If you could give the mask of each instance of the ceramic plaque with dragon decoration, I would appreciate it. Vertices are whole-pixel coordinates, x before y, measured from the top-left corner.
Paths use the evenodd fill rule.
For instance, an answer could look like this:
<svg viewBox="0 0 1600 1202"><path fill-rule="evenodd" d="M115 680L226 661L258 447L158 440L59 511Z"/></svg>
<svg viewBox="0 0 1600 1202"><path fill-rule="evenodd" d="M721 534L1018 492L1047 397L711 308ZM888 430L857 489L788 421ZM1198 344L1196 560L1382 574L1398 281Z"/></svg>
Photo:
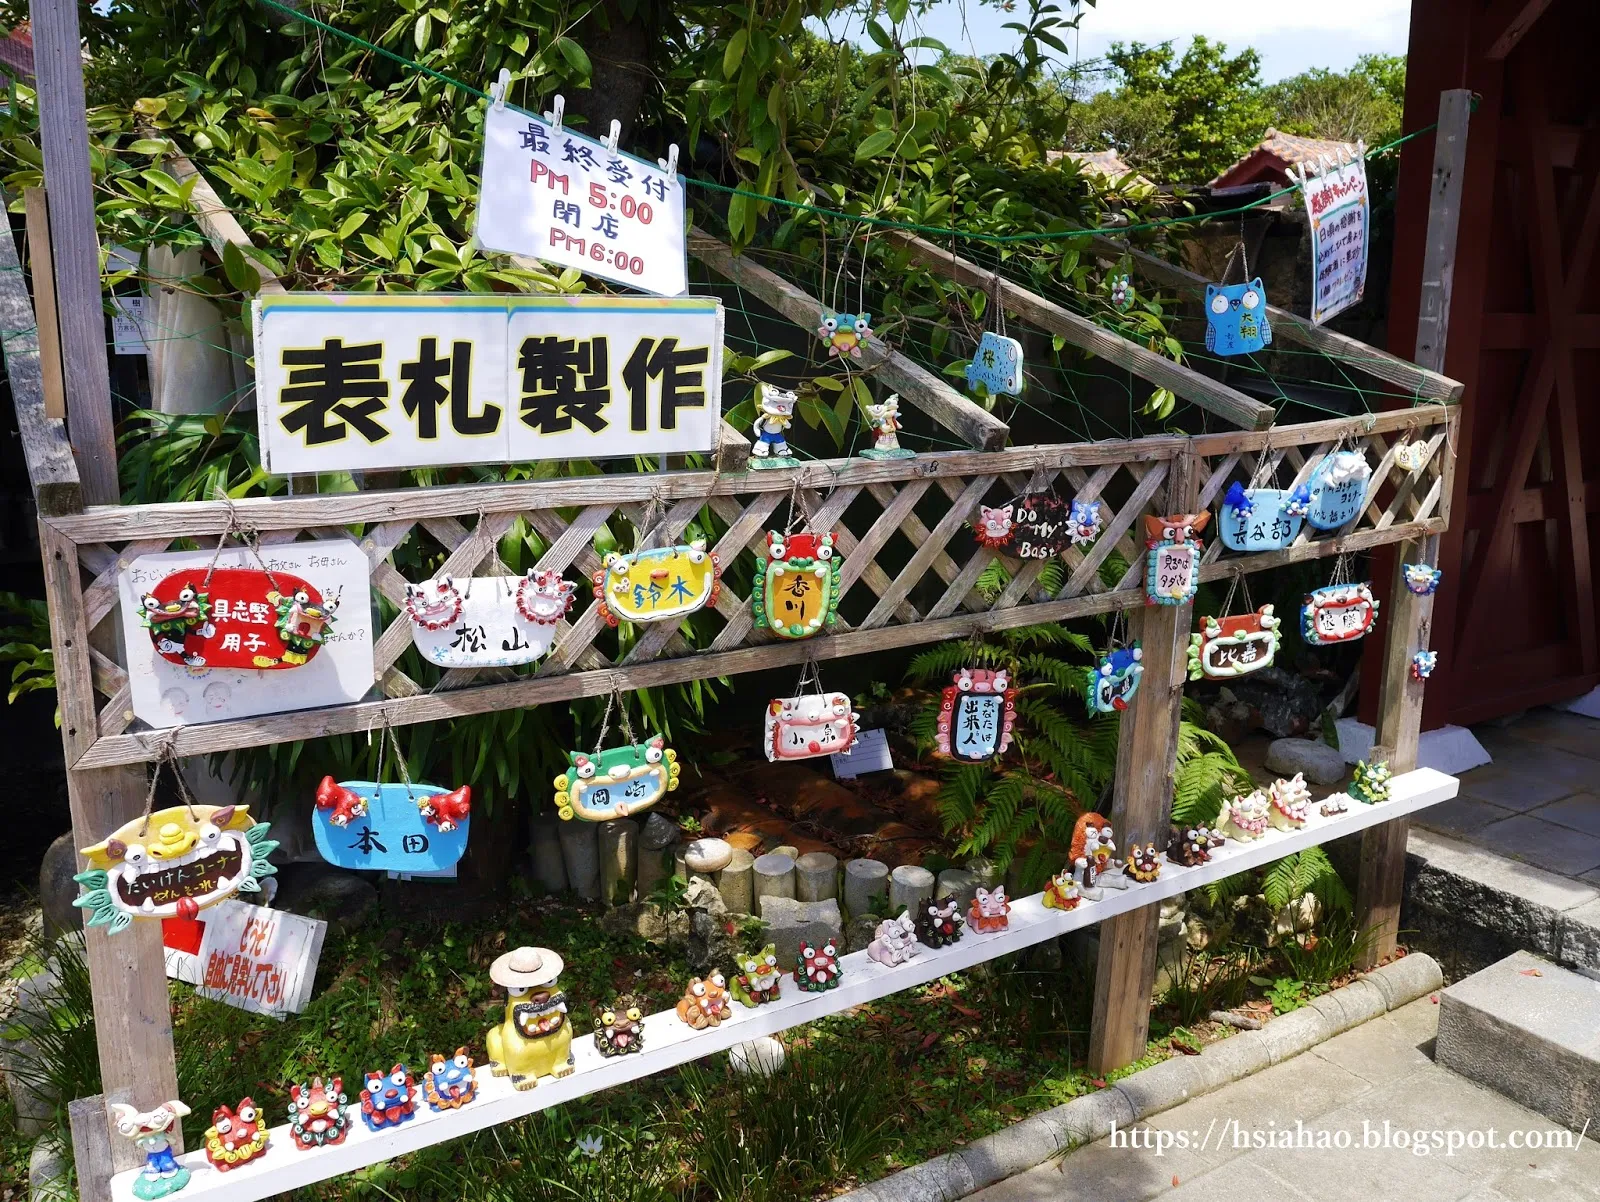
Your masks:
<svg viewBox="0 0 1600 1202"><path fill-rule="evenodd" d="M556 805L559 818L599 822L626 817L648 810L679 786L680 768L675 750L667 747L660 735L640 743L623 745L594 752L569 752L569 770L554 779Z"/></svg>
<svg viewBox="0 0 1600 1202"><path fill-rule="evenodd" d="M410 782L376 784L365 781L337 782L326 776L316 790L312 829L318 851L327 862L345 869L380 870L408 876L449 873L465 853L470 829L471 790L469 785L448 791L432 785Z"/></svg>
<svg viewBox="0 0 1600 1202"><path fill-rule="evenodd" d="M715 602L720 588L720 570L717 554L708 551L704 539L687 544L635 551L625 554L613 552L605 556L603 569L593 574L594 594L606 623L615 627L621 619L636 623L675 621Z"/></svg>
<svg viewBox="0 0 1600 1202"><path fill-rule="evenodd" d="M1323 459L1314 470L1308 482L1311 495L1307 521L1314 529L1325 531L1339 529L1353 520L1364 506L1371 469L1362 450L1332 452Z"/></svg>
<svg viewBox="0 0 1600 1202"><path fill-rule="evenodd" d="M1272 664L1279 642L1279 621L1269 603L1252 613L1222 617L1208 616L1201 619L1201 631L1192 634L1188 656L1188 675L1191 680L1207 679L1226 680L1260 670Z"/></svg>
<svg viewBox="0 0 1600 1202"><path fill-rule="evenodd" d="M1015 691L1010 685L1009 674L1004 669L994 670L963 668L956 673L952 684L944 689L936 729L936 745L940 753L964 762L981 763L1004 754L1010 745L1015 718Z"/></svg>
<svg viewBox="0 0 1600 1202"><path fill-rule="evenodd" d="M407 584L405 609L411 620L413 643L428 662L447 668L515 666L533 662L549 652L559 621L570 611L576 586L556 572L531 569L525 576L477 577L459 580L447 575L418 584Z"/></svg>
<svg viewBox="0 0 1600 1202"><path fill-rule="evenodd" d="M799 532L788 534L776 530L767 532L767 556L757 556L757 574L752 586L751 599L755 626L781 638L793 640L812 637L835 621L839 599L841 560L832 533Z"/></svg>
<svg viewBox="0 0 1600 1202"><path fill-rule="evenodd" d="M766 709L764 742L767 758L771 761L806 759L846 752L853 746L857 732L857 718L848 695L838 692L819 692L771 700Z"/></svg>

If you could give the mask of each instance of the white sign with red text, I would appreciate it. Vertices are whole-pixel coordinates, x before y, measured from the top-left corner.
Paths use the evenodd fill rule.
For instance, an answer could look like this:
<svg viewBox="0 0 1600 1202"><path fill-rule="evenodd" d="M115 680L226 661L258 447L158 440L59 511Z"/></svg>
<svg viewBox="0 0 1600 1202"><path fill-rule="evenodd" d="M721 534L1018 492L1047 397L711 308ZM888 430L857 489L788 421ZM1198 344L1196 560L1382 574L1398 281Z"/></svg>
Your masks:
<svg viewBox="0 0 1600 1202"><path fill-rule="evenodd" d="M1364 160L1359 152L1352 159L1336 166L1328 163L1322 172L1302 174L1303 192L1310 222L1313 272L1311 319L1319 324L1362 300L1366 280L1370 226L1370 206Z"/></svg>
<svg viewBox="0 0 1600 1202"><path fill-rule="evenodd" d="M326 928L325 921L232 900L209 909L198 957L201 974L197 992L210 999L280 1019L303 1010L310 999Z"/></svg>
<svg viewBox="0 0 1600 1202"><path fill-rule="evenodd" d="M532 257L661 296L681 296L688 291L684 195L680 180L651 162L609 148L599 142L510 106L491 103L486 110L484 152L476 230L477 241L485 249Z"/></svg>

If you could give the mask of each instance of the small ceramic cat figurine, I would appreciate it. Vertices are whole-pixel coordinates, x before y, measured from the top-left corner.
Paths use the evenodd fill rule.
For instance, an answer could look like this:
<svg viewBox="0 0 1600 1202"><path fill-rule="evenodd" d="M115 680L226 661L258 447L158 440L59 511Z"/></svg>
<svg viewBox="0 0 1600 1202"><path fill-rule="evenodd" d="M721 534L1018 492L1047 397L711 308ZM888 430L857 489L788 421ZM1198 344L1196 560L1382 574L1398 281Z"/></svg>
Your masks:
<svg viewBox="0 0 1600 1202"><path fill-rule="evenodd" d="M969 909L969 925L973 931L986 933L1008 929L1010 905L1003 885L999 885L992 891L981 887L977 889Z"/></svg>
<svg viewBox="0 0 1600 1202"><path fill-rule="evenodd" d="M1268 795L1271 806L1269 818L1273 827L1283 830L1295 830L1303 827L1309 814L1311 800L1309 790L1304 781L1303 773L1296 773L1292 779L1277 779L1269 789Z"/></svg>
<svg viewBox="0 0 1600 1202"><path fill-rule="evenodd" d="M909 911L896 918L886 919L878 924L874 938L869 944L867 950L869 958L887 966L894 966L908 961L919 954L920 946L916 938L915 920Z"/></svg>
<svg viewBox="0 0 1600 1202"><path fill-rule="evenodd" d="M1015 529L1014 513L1015 503L997 507L992 507L980 504L980 517L974 528L975 540L982 546L989 548L999 548L1009 544Z"/></svg>

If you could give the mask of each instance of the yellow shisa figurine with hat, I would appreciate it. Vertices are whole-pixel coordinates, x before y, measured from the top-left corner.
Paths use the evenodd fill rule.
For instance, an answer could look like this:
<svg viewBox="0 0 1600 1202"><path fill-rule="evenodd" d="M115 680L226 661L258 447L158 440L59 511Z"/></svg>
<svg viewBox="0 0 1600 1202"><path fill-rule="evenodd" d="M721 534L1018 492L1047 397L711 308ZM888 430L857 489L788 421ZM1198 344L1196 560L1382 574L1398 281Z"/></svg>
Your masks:
<svg viewBox="0 0 1600 1202"><path fill-rule="evenodd" d="M493 1076L510 1075L513 1086L519 1090L533 1089L539 1076L564 1077L575 1070L567 1002L557 980L565 967L561 956L548 948L520 947L497 958L490 970L491 979L508 990L504 1022L488 1031L486 1040Z"/></svg>

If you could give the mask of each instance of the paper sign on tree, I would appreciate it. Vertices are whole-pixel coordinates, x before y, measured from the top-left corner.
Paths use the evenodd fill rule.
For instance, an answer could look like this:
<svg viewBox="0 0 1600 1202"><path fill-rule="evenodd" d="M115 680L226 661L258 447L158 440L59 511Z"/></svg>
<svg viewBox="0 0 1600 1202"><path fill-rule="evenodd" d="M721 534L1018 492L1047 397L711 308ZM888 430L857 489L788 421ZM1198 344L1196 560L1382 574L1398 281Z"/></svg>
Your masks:
<svg viewBox="0 0 1600 1202"><path fill-rule="evenodd" d="M1340 165L1327 164L1302 166L1300 178L1311 229L1311 256L1314 278L1311 306L1312 321L1319 324L1363 299L1367 271L1370 209L1363 149L1358 147L1353 155L1346 151Z"/></svg>

